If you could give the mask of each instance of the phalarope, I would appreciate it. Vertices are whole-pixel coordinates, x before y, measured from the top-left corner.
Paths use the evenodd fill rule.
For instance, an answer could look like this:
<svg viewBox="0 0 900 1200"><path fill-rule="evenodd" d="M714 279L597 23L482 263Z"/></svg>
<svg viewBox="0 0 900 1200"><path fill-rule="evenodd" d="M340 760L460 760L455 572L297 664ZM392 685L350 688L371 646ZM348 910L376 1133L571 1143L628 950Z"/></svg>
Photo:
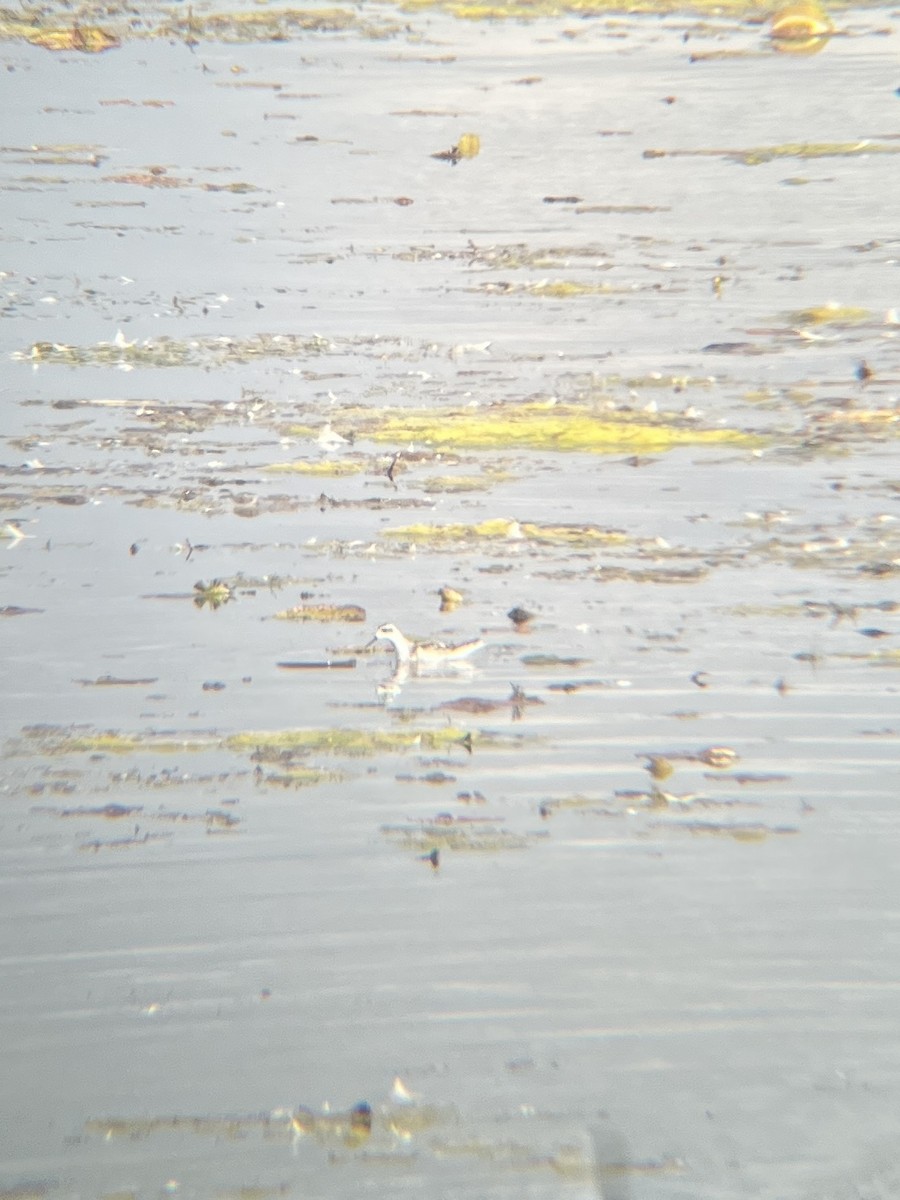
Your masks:
<svg viewBox="0 0 900 1200"><path fill-rule="evenodd" d="M473 652L483 647L484 643L481 638L462 643L450 645L440 642L411 642L394 624L388 623L380 626L376 631L372 641L385 640L392 644L397 655L398 666L426 667L464 658Z"/></svg>

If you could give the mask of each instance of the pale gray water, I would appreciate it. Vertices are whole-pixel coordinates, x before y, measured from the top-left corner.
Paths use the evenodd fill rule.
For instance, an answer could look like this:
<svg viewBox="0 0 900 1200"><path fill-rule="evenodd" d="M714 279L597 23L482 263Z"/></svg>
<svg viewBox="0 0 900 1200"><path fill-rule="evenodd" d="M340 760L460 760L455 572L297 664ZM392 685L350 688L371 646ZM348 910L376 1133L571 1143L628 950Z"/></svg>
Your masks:
<svg viewBox="0 0 900 1200"><path fill-rule="evenodd" d="M471 24L422 13L390 40L318 33L274 45L131 43L98 57L3 43L3 519L19 524L0 552L2 606L38 609L3 621L2 989L0 1184L9 1196L527 1197L834 1199L900 1195L898 989L898 541L896 156L785 158L752 167L720 157L643 157L644 150L740 149L800 142L896 142L897 15L885 9L846 17L851 33L808 60L769 54L761 28L670 17ZM764 447L692 447L630 459L525 447L425 456L363 434L332 452L291 426L358 431L350 406L480 410L500 400L575 400L589 391L638 410L653 402L684 424L761 431ZM308 788L278 784L279 766L221 741L250 730L442 731L451 723L474 742L354 757L315 750L299 763L333 775ZM466 673L411 678L386 698L390 657L359 652L384 620L416 635L486 640ZM187 365L123 370L96 360L121 330L120 343L165 337L199 344ZM391 529L504 519L539 528L524 536L417 546ZM362 625L275 621L302 596L366 609ZM134 752L61 751L74 726L144 739ZM265 335L295 335L306 349L229 352L201 340ZM787 315L832 301L869 310L858 323L813 325ZM562 279L621 290L556 299L500 288ZM457 714L435 706L470 696L502 705L513 683L543 704ZM323 1118L365 1100L374 1109L371 1137L354 1140ZM326 458L357 464L355 476L271 474L271 464ZM213 612L190 603L195 582L231 579L238 599ZM469 131L481 135L481 156L454 166L430 158ZM669 801L651 805L645 755L670 758ZM22 359L42 342L84 348L85 366ZM561 524L623 531L624 544L566 544ZM438 872L418 858L446 834L449 813L472 848L444 848ZM110 180L153 166L186 183L170 189ZM357 657L356 669L283 671L279 661ZM102 157L98 166L35 161L79 144ZM441 476L480 477L480 491L428 491ZM301 1104L318 1115L312 1131L292 1137L289 1112ZM439 613L436 590L450 583L466 595L457 611ZM714 746L740 756L722 767L683 758ZM515 604L536 614L524 633L505 617ZM395 451L407 454L394 486L384 475ZM239 181L259 189L242 194L201 189ZM862 358L876 371L864 388L853 373ZM746 343L745 354L704 350L713 343ZM747 56L690 62L715 48ZM150 683L95 686L105 676ZM396 1076L415 1097L390 1096Z"/></svg>

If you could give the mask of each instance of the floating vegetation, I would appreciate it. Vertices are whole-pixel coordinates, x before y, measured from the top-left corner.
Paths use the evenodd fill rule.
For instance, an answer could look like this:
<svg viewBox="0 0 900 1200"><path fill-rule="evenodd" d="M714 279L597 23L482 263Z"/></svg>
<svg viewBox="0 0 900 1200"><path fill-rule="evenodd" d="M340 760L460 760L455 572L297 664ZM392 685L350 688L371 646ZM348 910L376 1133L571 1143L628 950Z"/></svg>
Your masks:
<svg viewBox="0 0 900 1200"><path fill-rule="evenodd" d="M871 437L872 432L884 431L893 433L897 431L889 427L900 425L900 410L893 407L874 409L870 408L844 409L835 409L814 418L817 425L817 431L821 433L823 425L828 424L835 430L835 435L845 439L849 433L857 430Z"/></svg>
<svg viewBox="0 0 900 1200"><path fill-rule="evenodd" d="M403 23L386 17L364 16L357 10L334 7L312 8L278 7L232 12L204 12L200 7L190 6L183 15L174 11L144 6L133 20L131 11L103 6L104 18L120 17L115 31L77 22L64 26L51 24L53 6L44 7L21 11L9 9L0 10L0 38L23 38L35 45L56 51L69 50L93 53L116 47L124 40L156 38L177 39L192 47L205 42L244 44L287 41L313 33L329 34L353 32L366 39L390 38L407 27Z"/></svg>
<svg viewBox="0 0 900 1200"><path fill-rule="evenodd" d="M249 753L252 761L292 767L294 757L315 754L361 757L393 753L446 751L458 748L468 754L480 747L515 748L522 739L490 731L474 731L446 724L432 729L375 730L330 728L240 732L222 737L211 733L202 736L195 733L178 736L168 733L125 734L112 731L98 732L85 727L47 726L25 727L19 738L8 741L5 750L7 757L39 755L50 757L70 754L111 755L121 756L146 753L202 752L221 748L235 753Z"/></svg>
<svg viewBox="0 0 900 1200"><path fill-rule="evenodd" d="M279 1134L286 1139L290 1136L290 1122L283 1117L273 1117L266 1115L250 1115L246 1116L164 1116L141 1118L95 1118L85 1122L85 1132L108 1141L115 1139L141 1140L155 1135L178 1133L237 1140L253 1133L265 1137Z"/></svg>
<svg viewBox="0 0 900 1200"><path fill-rule="evenodd" d="M33 45L53 51L77 51L87 53L100 53L120 46L120 39L110 32L99 27L74 24L70 27L45 28L23 32L22 36ZM4 20L0 25L0 32L4 32L4 26L8 27Z"/></svg>
<svg viewBox="0 0 900 1200"><path fill-rule="evenodd" d="M495 700L479 697L464 697L443 702L436 709L477 715L506 710L510 711L513 720L519 720L529 706L543 705L544 701L538 697L526 695L520 687L513 683L510 697L500 700Z"/></svg>
<svg viewBox="0 0 900 1200"><path fill-rule="evenodd" d="M434 818L408 822L403 824L382 826L381 833L402 850L419 853L428 852L441 854L446 851L476 853L526 849L540 834L523 835L506 830L498 819L486 817L455 817L449 814L440 814Z"/></svg>
<svg viewBox="0 0 900 1200"><path fill-rule="evenodd" d="M391 37L405 27L399 22L383 18L376 20L369 17L364 19L359 11L334 7L326 8L267 7L235 12L203 12L191 7L184 17L172 17L157 28L156 36L179 36L191 45L200 40L247 44L270 41L281 42L310 33L337 33L354 32L367 39L383 39Z"/></svg>
<svg viewBox="0 0 900 1200"><path fill-rule="evenodd" d="M787 782L792 778L788 775L776 773L754 773L746 772L719 776L715 778L731 780L741 786Z"/></svg>
<svg viewBox="0 0 900 1200"><path fill-rule="evenodd" d="M580 17L627 13L651 13L658 14L691 12L706 16L713 12L716 16L727 14L737 17L751 17L757 15L758 9L747 4L745 0L725 0L715 4L708 0L642 0L635 6L629 4L626 9L620 0L521 0L402 0L402 8L410 12L438 9L464 20L477 21L511 20L525 22L569 14Z"/></svg>
<svg viewBox="0 0 900 1200"><path fill-rule="evenodd" d="M540 653L523 655L521 661L529 667L541 669L556 669L560 667L573 668L589 665L591 659L569 656L559 656L554 654Z"/></svg>
<svg viewBox="0 0 900 1200"><path fill-rule="evenodd" d="M514 447L595 453L639 453L660 452L680 446L731 446L753 448L764 444L761 436L734 429L706 428L683 416L609 411L591 405L502 402L488 407L442 410L386 410L365 429L366 436L381 442L422 442L434 446L473 449L510 449Z"/></svg>
<svg viewBox="0 0 900 1200"><path fill-rule="evenodd" d="M356 668L356 658L345 659L308 661L280 661L276 664L280 669L295 670L325 670L342 669L351 670Z"/></svg>
<svg viewBox="0 0 900 1200"><path fill-rule="evenodd" d="M307 622L311 621L320 622L344 622L357 623L366 621L366 610L359 605L300 604L275 614L276 619Z"/></svg>
<svg viewBox="0 0 900 1200"><path fill-rule="evenodd" d="M208 607L213 612L236 598L233 589L226 581L215 579L208 584L198 581L194 586L193 604L198 608Z"/></svg>
<svg viewBox="0 0 900 1200"><path fill-rule="evenodd" d="M433 476L423 484L423 490L428 494L460 494L485 491L490 489L497 479L486 476Z"/></svg>
<svg viewBox="0 0 900 1200"><path fill-rule="evenodd" d="M687 568L681 567L671 568L667 567L631 568L602 564L590 568L586 575L598 582L607 583L620 582L672 584L694 583L702 581L709 575L709 566L700 566ZM535 571L536 575L549 578L562 579L576 577L575 573L566 568L558 568L553 571Z"/></svg>
<svg viewBox="0 0 900 1200"><path fill-rule="evenodd" d="M439 589L440 606L439 607L441 612L454 612L463 603L465 598L463 594L455 588L448 586L444 586Z"/></svg>
<svg viewBox="0 0 900 1200"><path fill-rule="evenodd" d="M519 283L487 283L471 289L496 295L522 294L551 299L567 299L575 297L619 294L626 291L632 293L633 289L616 288L609 284L592 284L569 280L556 279Z"/></svg>
<svg viewBox="0 0 900 1200"><path fill-rule="evenodd" d="M630 687L630 682L626 680L588 679L580 679L551 683L547 686L550 692L560 692L566 694L572 694L585 690L603 690Z"/></svg>
<svg viewBox="0 0 900 1200"><path fill-rule="evenodd" d="M484 732L475 733L452 726L446 726L430 730L377 731L333 728L325 729L301 729L276 732L251 732L235 734L225 738L223 744L229 749L241 752L250 751L256 757L285 751L334 754L355 757L420 750L437 751L459 746L463 748L469 740L476 748L480 745L495 747L506 743L498 735Z"/></svg>
<svg viewBox="0 0 900 1200"><path fill-rule="evenodd" d="M315 462L303 460L298 460L293 462L269 464L263 469L271 473L296 474L339 478L361 473L365 468L364 464L358 461L338 460L323 460Z"/></svg>
<svg viewBox="0 0 900 1200"><path fill-rule="evenodd" d="M211 192L225 192L240 195L251 193L260 190L254 185L241 180L226 184L197 183L192 179L175 177L167 174L165 168L154 168L146 172L131 172L103 177L105 182L138 186L148 188L172 188L185 189L195 187Z"/></svg>
<svg viewBox="0 0 900 1200"><path fill-rule="evenodd" d="M249 362L259 359L305 357L321 354L330 348L330 343L325 338L285 334L260 334L249 338L203 337L186 340L164 337L129 343L121 334L111 342L102 341L90 346L78 346L60 343L36 342L26 351L12 352L13 361L29 361L34 365L99 366L105 365L123 368L209 366Z"/></svg>
<svg viewBox="0 0 900 1200"><path fill-rule="evenodd" d="M842 305L835 302L829 302L825 304L811 307L790 314L788 319L794 324L807 325L822 325L826 324L845 325L852 325L861 323L872 319L873 315L870 310L864 308Z"/></svg>
<svg viewBox="0 0 900 1200"><path fill-rule="evenodd" d="M739 755L732 748L723 746L711 746L698 751L667 751L663 753L639 753L639 757L647 759L647 769L654 779L663 779L669 777L674 769L674 764L678 762L700 763L718 770L725 770L739 762Z"/></svg>
<svg viewBox="0 0 900 1200"><path fill-rule="evenodd" d="M799 830L794 826L771 826L761 823L729 823L692 820L690 821L657 821L652 824L653 828L682 830L696 836L726 837L736 841L752 843L765 841L772 835L780 836L797 834Z"/></svg>
<svg viewBox="0 0 900 1200"><path fill-rule="evenodd" d="M475 540L528 541L557 545L578 546L605 545L623 545L627 540L626 535L619 531L605 530L592 526L546 526L502 518L493 518L471 525L454 524L448 525L430 525L422 523L384 530L384 537L401 538L407 541L437 545Z"/></svg>
<svg viewBox="0 0 900 1200"><path fill-rule="evenodd" d="M128 806L114 803L109 803L99 807L80 807L72 809L59 809L46 806L36 806L30 811L42 813L48 813L63 818L93 816L111 820L120 820L126 818L132 818L143 811L143 805Z"/></svg>
<svg viewBox="0 0 900 1200"><path fill-rule="evenodd" d="M81 821L91 818L107 821L134 823L132 833L112 838L94 837L81 842L78 848L83 850L118 849L128 848L170 838L171 832L162 833L143 830L142 826L147 824L177 826L202 825L208 835L234 831L241 823L240 818L222 809L208 809L201 813L163 809L147 810L141 805L125 805L110 803L99 807L83 806L72 808L59 808L43 805L32 807L32 813L55 816L61 819L75 818Z"/></svg>
<svg viewBox="0 0 900 1200"><path fill-rule="evenodd" d="M178 1134L237 1141L256 1136L265 1141L292 1141L308 1139L327 1146L355 1148L373 1139L393 1142L397 1138L407 1141L441 1124L456 1124L457 1112L450 1106L413 1103L399 1081L395 1081L394 1090L399 1099L374 1105L362 1100L348 1110L328 1111L301 1105L294 1109L279 1109L269 1114L126 1117L89 1118L84 1127L86 1134L108 1141L119 1139L134 1141L161 1135Z"/></svg>
<svg viewBox="0 0 900 1200"><path fill-rule="evenodd" d="M856 142L844 143L793 143L744 149L736 148L673 150L648 149L643 152L643 157L647 159L670 157L710 157L723 158L745 165L751 166L788 158L803 160L813 160L830 157L856 157L862 155L884 154L889 155L900 154L900 144L862 139Z"/></svg>
<svg viewBox="0 0 900 1200"><path fill-rule="evenodd" d="M265 785L287 789L292 788L304 788L342 782L347 778L343 773L335 771L324 771L320 769L292 765L276 772L262 772L258 777L257 782Z"/></svg>
<svg viewBox="0 0 900 1200"><path fill-rule="evenodd" d="M197 734L177 736L152 732L137 734L125 734L112 731L96 732L85 727L40 725L24 727L20 738L7 744L6 753L17 756L38 754L50 757L67 754L124 755L140 753L174 753L207 750L218 741L212 737L202 738Z"/></svg>
<svg viewBox="0 0 900 1200"><path fill-rule="evenodd" d="M470 159L478 156L481 148L480 137L476 134L469 133L461 135L458 143L449 150L435 153L430 157L440 160L449 162L454 165L464 159Z"/></svg>
<svg viewBox="0 0 900 1200"><path fill-rule="evenodd" d="M135 678L125 678L108 675L104 675L93 679L77 679L76 682L86 687L140 686L149 686L159 681L157 677Z"/></svg>
<svg viewBox="0 0 900 1200"><path fill-rule="evenodd" d="M900 668L900 649L885 649L862 654L841 654L834 656L839 658L861 660L873 666Z"/></svg>
<svg viewBox="0 0 900 1200"><path fill-rule="evenodd" d="M895 16L858 8L815 65L776 54L788 18L742 0L691 0L708 20L672 0L643 0L609 20L583 20L609 0L430 0L290 9L282 0L115 5L47 0L18 6L19 29L103 25L125 48L113 57L8 41L3 313L9 378L0 528L4 616L46 611L12 624L2 805L6 876L38 885L12 952L8 1044L50 1088L36 1175L13 1175L8 1199L108 1186L107 1200L207 1186L225 1200L258 1200L305 1188L391 1194L623 1194L642 1172L651 1192L721 1193L716 1155L668 1158L710 1139L702 1105L640 1135L609 1088L572 1088L571 1050L591 1035L631 1039L661 1109L680 1103L653 1031L694 1031L701 1049L696 1093L715 1096L717 1058L699 1043L738 1045L782 999L786 960L808 1026L827 1025L837 988L848 1028L888 1027L890 995L862 988L890 882L890 776L900 732L896 708L900 598L898 303L883 287L898 253L889 202L898 136L871 118ZM836 933L875 930L852 978L833 978L831 943L785 921L780 956L681 961L683 934L726 893L742 946L766 941L771 911L757 896L785 895L822 837L847 850L837 870L802 879L806 909L859 914ZM362 643L389 616L412 633L489 642L464 674L416 678ZM106 1011L122 1014L148 1056L162 1062L185 1031L171 1094L123 1089L115 1054L74 1072ZM827 1194L810 1176L844 1168L837 1146L754 1148L741 1158L759 1193ZM808 1063L782 1039L736 1062L736 1089L766 1074L766 1111L790 1110ZM453 1092L459 1112L369 1096L373 1044L409 1063L416 1089ZM249 1034L246 1068L226 1101L192 1082L218 1032ZM753 79L781 124L716 126L724 92L739 105ZM317 1043L323 1013L333 1032L358 1016L360 1075ZM299 1091L255 1047L285 1033ZM854 1060L858 1084L886 1079L876 1036ZM719 1022L722 974L755 989ZM594 947L581 944L593 927L616 954L598 989ZM815 105L792 103L802 83L833 101L829 131ZM599 51L608 85L599 109L571 102L590 93ZM678 994L674 1016L658 1005L660 966ZM549 962L563 1005L530 986ZM690 66L709 47L744 59ZM610 102L638 73L639 103ZM563 896L558 940L543 901ZM491 13L522 25L460 28ZM656 138L672 159L640 159ZM416 1025L414 1057L398 1021Z"/></svg>
<svg viewBox="0 0 900 1200"><path fill-rule="evenodd" d="M829 38L834 31L834 26L827 14L815 0L802 0L778 11L771 17L770 36L774 49L784 52L799 54L817 53L827 45Z"/></svg>

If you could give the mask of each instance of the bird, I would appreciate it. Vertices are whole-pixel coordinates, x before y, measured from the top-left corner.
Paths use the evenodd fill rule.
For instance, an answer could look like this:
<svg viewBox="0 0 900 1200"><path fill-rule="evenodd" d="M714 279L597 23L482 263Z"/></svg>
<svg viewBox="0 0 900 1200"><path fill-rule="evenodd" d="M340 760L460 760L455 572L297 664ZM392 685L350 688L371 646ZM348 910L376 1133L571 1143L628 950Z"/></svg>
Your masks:
<svg viewBox="0 0 900 1200"><path fill-rule="evenodd" d="M858 364L855 371L856 378L861 384L865 385L874 377L875 373L873 369L862 359Z"/></svg>
<svg viewBox="0 0 900 1200"><path fill-rule="evenodd" d="M380 640L390 641L396 653L399 666L428 667L448 661L458 661L484 646L483 639L474 639L466 642L450 645L440 642L414 642L408 638L393 623L386 623L377 628L369 646Z"/></svg>

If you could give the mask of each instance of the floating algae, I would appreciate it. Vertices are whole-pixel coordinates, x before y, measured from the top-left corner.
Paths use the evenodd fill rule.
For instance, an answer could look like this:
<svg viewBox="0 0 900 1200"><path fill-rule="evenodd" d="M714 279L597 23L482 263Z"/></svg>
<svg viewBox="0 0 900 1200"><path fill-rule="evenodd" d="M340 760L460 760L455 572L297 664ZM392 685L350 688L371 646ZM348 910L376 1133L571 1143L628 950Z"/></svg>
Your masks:
<svg viewBox="0 0 900 1200"><path fill-rule="evenodd" d="M74 24L70 27L60 27L39 29L25 34L26 40L32 44L53 51L78 51L86 53L97 53L116 48L121 44L119 38L112 33L99 27Z"/></svg>
<svg viewBox="0 0 900 1200"><path fill-rule="evenodd" d="M312 728L275 731L245 731L222 737L213 733L176 735L170 732L134 734L92 730L87 727L34 726L25 728L20 738L6 743L7 756L28 755L100 754L123 755L146 753L200 752L220 748L239 753L250 752L255 761L275 761L286 754L330 754L354 757L422 750L440 751L459 746L465 750L482 745L494 748L519 745L519 739L489 731L472 731L448 724L431 729L411 729L380 731L339 728Z"/></svg>
<svg viewBox="0 0 900 1200"><path fill-rule="evenodd" d="M202 337L186 340L164 337L129 343L122 335L111 342L102 341L86 346L36 341L28 350L14 352L10 357L15 361L27 361L35 365L142 367L198 367L250 362L258 359L304 357L322 353L330 346L324 338L284 334L271 335L260 334L242 339L226 337Z"/></svg>
<svg viewBox="0 0 900 1200"><path fill-rule="evenodd" d="M789 835L799 833L798 828L791 826L769 826L762 823L723 823L692 820L693 821L662 821L653 823L652 828L681 830L697 836L727 837L739 842L754 843L765 841L772 835Z"/></svg>
<svg viewBox="0 0 900 1200"><path fill-rule="evenodd" d="M435 818L395 825L383 825L381 832L391 842L406 851L419 853L451 851L473 853L494 852L526 849L540 834L525 835L506 830L499 821L488 818L455 818L448 814L440 814Z"/></svg>
<svg viewBox="0 0 900 1200"><path fill-rule="evenodd" d="M208 584L202 581L195 582L193 601L194 605L198 608L208 607L211 611L215 611L235 598L233 590L229 583L219 579L214 579Z"/></svg>
<svg viewBox="0 0 900 1200"><path fill-rule="evenodd" d="M674 416L601 412L590 406L574 404L502 403L483 409L384 411L365 434L378 442L422 442L434 446L468 449L509 449L513 447L594 453L638 453L661 452L680 446L731 446L753 448L763 444L759 437L740 430L702 428L695 422Z"/></svg>
<svg viewBox="0 0 900 1200"><path fill-rule="evenodd" d="M270 464L263 469L270 473L293 474L339 478L361 473L365 468L363 463L356 461L334 460L323 460L318 462L299 460L297 461Z"/></svg>
<svg viewBox="0 0 900 1200"><path fill-rule="evenodd" d="M113 731L93 731L85 727L32 726L24 728L20 739L7 745L6 752L11 755L28 755L101 754L124 755L142 753L174 753L206 750L215 744L215 738L202 738L195 734L176 736L151 732L140 734L125 734Z"/></svg>
<svg viewBox="0 0 900 1200"><path fill-rule="evenodd" d="M433 525L422 523L384 530L384 537L404 539L411 542L438 545L476 540L522 541L569 546L622 545L629 539L622 532L585 525L567 525L547 526L501 518L494 518L470 525L461 524Z"/></svg>
<svg viewBox="0 0 900 1200"><path fill-rule="evenodd" d="M508 740L487 732L472 733L452 725L427 730L375 731L336 728L318 729L301 729L276 732L244 732L227 737L222 744L227 748L238 752L249 751L264 755L287 751L343 755L353 757L421 750L436 751L458 746L467 748L470 743L494 746L508 744Z"/></svg>
<svg viewBox="0 0 900 1200"><path fill-rule="evenodd" d="M644 159L654 159L670 157L713 157L727 159L744 165L753 166L788 158L811 160L829 157L854 157L873 154L900 154L900 145L860 138L858 142L842 143L791 143L742 149L738 148L680 149L668 150L648 149L643 152Z"/></svg>
<svg viewBox="0 0 900 1200"><path fill-rule="evenodd" d="M868 309L858 307L842 305L835 302L830 302L826 304L810 307L791 314L789 318L793 324L810 325L821 325L825 324L848 325L857 324L871 319L873 315Z"/></svg>
<svg viewBox="0 0 900 1200"><path fill-rule="evenodd" d="M291 608L277 612L274 616L278 619L307 622L344 622L357 623L366 621L366 610L359 605L300 604Z"/></svg>

